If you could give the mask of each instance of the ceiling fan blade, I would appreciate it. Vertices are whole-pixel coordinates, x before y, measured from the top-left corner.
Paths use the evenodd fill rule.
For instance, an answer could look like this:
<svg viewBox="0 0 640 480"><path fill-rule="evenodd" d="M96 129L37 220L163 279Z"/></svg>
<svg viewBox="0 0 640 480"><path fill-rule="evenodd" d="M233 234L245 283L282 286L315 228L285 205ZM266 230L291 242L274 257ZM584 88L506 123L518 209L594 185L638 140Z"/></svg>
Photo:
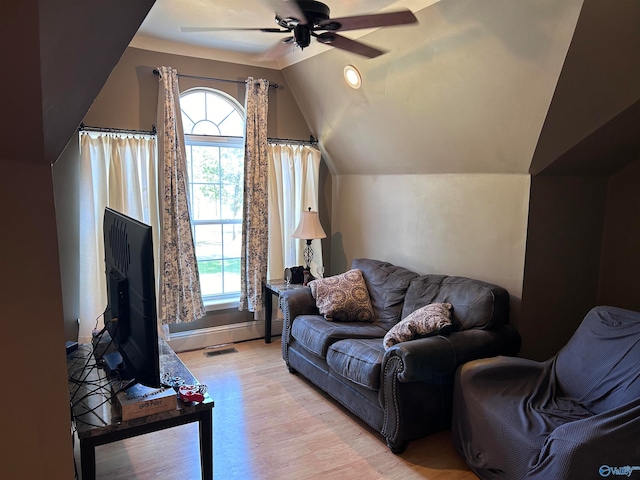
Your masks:
<svg viewBox="0 0 640 480"><path fill-rule="evenodd" d="M318 23L323 29L341 31L360 29L373 28L417 23L418 21L414 14L409 10L403 10L394 12L337 18L320 21Z"/></svg>
<svg viewBox="0 0 640 480"><path fill-rule="evenodd" d="M316 35L317 39L320 43L326 44L334 47L354 53L370 58L374 58L385 53L385 51L372 47L361 42L350 39L332 32L326 32L321 34Z"/></svg>
<svg viewBox="0 0 640 480"><path fill-rule="evenodd" d="M294 47L294 37L288 37L277 43L272 48L265 52L254 57L255 60L260 61L268 61L277 59L292 51Z"/></svg>
<svg viewBox="0 0 640 480"><path fill-rule="evenodd" d="M290 31L286 29L275 28L277 27L269 28L247 28L241 27L237 28L231 27L181 27L181 31L186 33L191 32L201 32L224 31L257 31L264 32L283 33L287 33Z"/></svg>

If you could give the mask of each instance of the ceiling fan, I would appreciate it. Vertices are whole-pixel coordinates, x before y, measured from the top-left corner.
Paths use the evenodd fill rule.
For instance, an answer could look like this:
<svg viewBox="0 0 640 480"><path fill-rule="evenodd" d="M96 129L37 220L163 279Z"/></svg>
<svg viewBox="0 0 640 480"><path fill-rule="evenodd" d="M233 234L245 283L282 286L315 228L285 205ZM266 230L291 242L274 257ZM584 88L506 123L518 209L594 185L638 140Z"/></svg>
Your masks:
<svg viewBox="0 0 640 480"><path fill-rule="evenodd" d="M393 26L417 23L417 17L409 10L402 10L393 12L352 16L330 19L330 10L328 6L318 1L308 0L282 0L273 2L276 7L275 21L279 27L267 28L200 27L181 27L182 32L228 31L233 30L256 31L272 33L291 33L292 35L282 40L262 56L263 59L272 59L284 55L292 44L302 49L309 46L312 37L316 38L318 42L370 58L374 58L384 53L384 51L361 42L347 38L336 33L340 31Z"/></svg>

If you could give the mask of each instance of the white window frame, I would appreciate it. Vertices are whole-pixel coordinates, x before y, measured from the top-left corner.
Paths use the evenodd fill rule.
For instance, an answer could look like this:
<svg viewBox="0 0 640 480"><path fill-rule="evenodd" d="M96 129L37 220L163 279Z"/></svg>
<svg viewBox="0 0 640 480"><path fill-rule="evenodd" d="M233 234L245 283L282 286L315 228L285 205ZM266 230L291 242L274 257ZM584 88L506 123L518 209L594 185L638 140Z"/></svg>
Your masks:
<svg viewBox="0 0 640 480"><path fill-rule="evenodd" d="M195 134L189 134L185 132L185 148L188 149L193 146L202 146L220 148L238 148L244 150L245 140L244 136L197 135ZM203 294L203 301L207 311L229 308L237 308L240 295L240 291L227 293L210 295ZM226 100L244 120L245 116L244 109L235 99L224 92L209 88L201 87L197 87L186 90L181 93L181 97L187 94L202 91L214 94ZM194 220L192 212L191 224L192 228L198 225L205 225L242 224L243 219L225 219L203 220ZM192 184L191 179L188 180L190 189ZM189 194L190 200L192 194L190 190ZM186 155L190 156L188 150ZM226 259L222 256L221 260Z"/></svg>

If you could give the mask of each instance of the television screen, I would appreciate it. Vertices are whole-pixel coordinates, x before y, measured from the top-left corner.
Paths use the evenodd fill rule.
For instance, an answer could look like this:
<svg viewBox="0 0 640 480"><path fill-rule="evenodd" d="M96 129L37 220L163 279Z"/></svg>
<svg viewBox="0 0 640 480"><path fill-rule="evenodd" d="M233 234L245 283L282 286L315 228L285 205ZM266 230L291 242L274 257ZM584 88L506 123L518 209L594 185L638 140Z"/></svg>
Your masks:
<svg viewBox="0 0 640 480"><path fill-rule="evenodd" d="M160 372L156 304L152 233L152 227L112 209L106 207L104 217L103 229L108 303L104 319L106 328L116 345L118 352L103 356L110 369L117 368L123 378L150 387L161 387Z"/></svg>

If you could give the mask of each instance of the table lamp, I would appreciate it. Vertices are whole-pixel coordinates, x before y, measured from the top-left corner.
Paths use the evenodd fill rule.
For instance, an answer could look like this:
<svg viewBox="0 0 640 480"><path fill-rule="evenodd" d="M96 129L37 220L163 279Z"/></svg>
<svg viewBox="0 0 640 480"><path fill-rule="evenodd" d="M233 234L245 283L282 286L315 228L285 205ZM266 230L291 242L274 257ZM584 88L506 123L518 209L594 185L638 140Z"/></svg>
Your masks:
<svg viewBox="0 0 640 480"><path fill-rule="evenodd" d="M303 257L306 264L304 275L304 285L314 278L310 272L310 265L313 258L313 250L311 246L312 240L326 238L326 234L323 229L319 221L318 212L312 211L310 206L307 211L303 212L298 226L292 236L295 238L306 240L306 245L303 252Z"/></svg>

